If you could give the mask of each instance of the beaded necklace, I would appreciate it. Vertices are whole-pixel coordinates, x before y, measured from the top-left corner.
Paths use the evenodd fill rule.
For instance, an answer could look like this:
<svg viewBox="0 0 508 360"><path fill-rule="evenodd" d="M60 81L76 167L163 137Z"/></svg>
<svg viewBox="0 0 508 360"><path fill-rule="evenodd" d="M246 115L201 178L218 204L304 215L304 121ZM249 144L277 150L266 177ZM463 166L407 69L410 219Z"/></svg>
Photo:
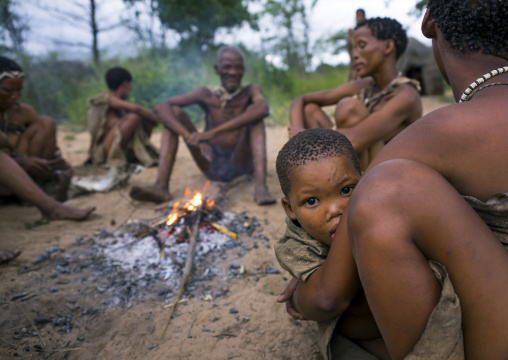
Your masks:
<svg viewBox="0 0 508 360"><path fill-rule="evenodd" d="M475 90L479 85L483 83L487 80L494 76L504 73L508 73L508 66L504 66L497 69L493 70L479 78L468 86L460 98L459 103L465 102L470 100L473 95L477 92L486 87L497 85L508 85L508 83L495 83L486 85L480 88Z"/></svg>

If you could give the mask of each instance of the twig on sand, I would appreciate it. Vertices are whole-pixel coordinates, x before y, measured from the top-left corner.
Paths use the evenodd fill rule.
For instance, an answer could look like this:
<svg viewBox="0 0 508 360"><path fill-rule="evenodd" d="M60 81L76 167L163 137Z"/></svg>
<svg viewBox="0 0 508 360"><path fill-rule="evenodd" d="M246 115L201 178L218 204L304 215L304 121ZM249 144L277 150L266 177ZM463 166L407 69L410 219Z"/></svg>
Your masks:
<svg viewBox="0 0 508 360"><path fill-rule="evenodd" d="M160 341L165 333L169 325L172 316L181 296L185 290L192 269L194 253L199 235L199 228L201 220L202 214L202 209L198 210L197 218L192 231L190 238L189 246L188 250L185 264L180 282L179 287L176 298L171 308L169 316L168 321L164 329L159 338Z"/></svg>
<svg viewBox="0 0 508 360"><path fill-rule="evenodd" d="M18 305L20 304L15 303L18 308L23 314L29 322L33 328L35 332L36 332L44 347L46 347L46 345L38 330L35 325L32 321L26 314L23 309Z"/></svg>

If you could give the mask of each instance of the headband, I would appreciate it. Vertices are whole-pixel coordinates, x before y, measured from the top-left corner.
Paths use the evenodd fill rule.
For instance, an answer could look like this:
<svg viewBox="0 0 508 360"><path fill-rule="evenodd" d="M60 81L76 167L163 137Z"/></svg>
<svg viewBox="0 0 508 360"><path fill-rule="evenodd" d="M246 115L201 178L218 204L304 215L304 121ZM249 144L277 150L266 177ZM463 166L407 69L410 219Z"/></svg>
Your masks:
<svg viewBox="0 0 508 360"><path fill-rule="evenodd" d="M21 71L5 71L1 73L0 74L0 81L1 81L7 78L24 78L25 74Z"/></svg>

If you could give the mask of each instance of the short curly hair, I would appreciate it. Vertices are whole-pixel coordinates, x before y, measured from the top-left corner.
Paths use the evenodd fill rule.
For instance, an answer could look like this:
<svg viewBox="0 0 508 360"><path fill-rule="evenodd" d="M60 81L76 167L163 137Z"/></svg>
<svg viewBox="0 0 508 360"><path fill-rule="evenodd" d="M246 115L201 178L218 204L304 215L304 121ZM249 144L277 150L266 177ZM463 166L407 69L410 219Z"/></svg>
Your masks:
<svg viewBox="0 0 508 360"><path fill-rule="evenodd" d="M108 70L105 75L105 80L107 85L110 90L116 90L125 82L132 82L132 77L129 71L124 68L120 67L113 67Z"/></svg>
<svg viewBox="0 0 508 360"><path fill-rule="evenodd" d="M406 32L401 25L397 20L385 17L385 18L376 17L361 22L354 28L357 29L363 26L367 26L371 31L373 36L380 40L386 40L393 39L396 50L396 57L397 59L403 54L406 49L408 41Z"/></svg>
<svg viewBox="0 0 508 360"><path fill-rule="evenodd" d="M346 156L353 164L355 169L361 174L361 169L358 157L350 141L343 134L330 129L315 128L305 130L297 134L288 141L279 152L276 161L276 169L282 191L287 198L291 188L291 170L299 166L305 165L310 162L332 157L337 157Z"/></svg>
<svg viewBox="0 0 508 360"><path fill-rule="evenodd" d="M449 42L452 49L458 49L462 54L467 51L476 52L481 52L492 55L499 55L504 51L508 51L508 7L505 0L428 0L428 9L430 9L432 17L435 21L443 35L445 40Z"/></svg>

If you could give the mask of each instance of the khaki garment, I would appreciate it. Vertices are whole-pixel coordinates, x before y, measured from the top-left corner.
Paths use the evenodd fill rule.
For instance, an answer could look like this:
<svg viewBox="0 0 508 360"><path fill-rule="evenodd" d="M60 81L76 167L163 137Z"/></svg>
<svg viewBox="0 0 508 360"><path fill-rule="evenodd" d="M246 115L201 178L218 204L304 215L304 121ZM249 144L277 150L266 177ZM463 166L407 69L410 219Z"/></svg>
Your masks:
<svg viewBox="0 0 508 360"><path fill-rule="evenodd" d="M86 163L90 163L94 165L103 165L107 167L120 166L134 162L140 163L145 166L152 166L157 165L158 159L158 151L151 143L147 134L140 126L136 131L124 150L121 146L122 134L120 130L116 129L112 145L108 155L105 155L103 144L104 132L104 126L106 123L109 106L110 96L109 92L102 92L95 96L88 99L87 103L89 108L88 113L88 129L91 135L91 142L89 150L89 157Z"/></svg>
<svg viewBox="0 0 508 360"><path fill-rule="evenodd" d="M442 286L442 292L438 303L430 316L425 330L417 343L405 359L412 360L442 359L453 360L464 359L464 350L463 335L461 325L461 312L460 303L444 266L434 261L429 261L429 265ZM274 247L277 259L283 268L299 280L306 281L311 274L324 262L328 253L327 246L310 237L304 230L296 225L288 218L286 222L287 227L284 236L278 241ZM324 322L318 322L318 344L323 357L328 360L345 360L350 359L367 360L376 359L373 355L367 352L351 341L333 332L340 317ZM508 251L508 193L501 193L493 196L485 203L473 197L463 196L468 204L473 208L489 227Z"/></svg>

